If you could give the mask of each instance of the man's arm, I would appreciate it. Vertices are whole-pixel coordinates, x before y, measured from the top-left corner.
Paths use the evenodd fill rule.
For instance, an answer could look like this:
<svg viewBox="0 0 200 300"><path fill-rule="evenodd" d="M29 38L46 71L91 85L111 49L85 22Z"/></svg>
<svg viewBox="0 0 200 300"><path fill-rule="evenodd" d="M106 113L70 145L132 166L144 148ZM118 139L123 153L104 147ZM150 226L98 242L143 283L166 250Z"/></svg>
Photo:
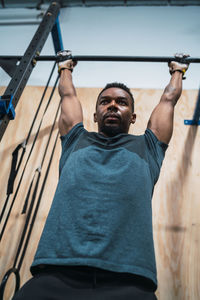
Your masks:
<svg viewBox="0 0 200 300"><path fill-rule="evenodd" d="M152 130L152 131L156 136L159 140L167 144L168 144L171 138L173 130L173 126L174 110L176 104L181 94L182 90L182 82L183 76L188 67L188 64L182 64L174 61L169 64L171 76L171 79L169 83L166 87L161 97L159 104L155 108L152 113L147 127Z"/></svg>
<svg viewBox="0 0 200 300"><path fill-rule="evenodd" d="M68 60L59 64L60 74L60 79L58 89L61 99L61 113L59 119L59 131L62 136L67 134L70 130L73 127L77 124L83 121L83 117L82 108L80 103L77 97L76 91L73 84L72 79L72 75L73 67L75 66L75 62L72 61L72 60Z"/></svg>

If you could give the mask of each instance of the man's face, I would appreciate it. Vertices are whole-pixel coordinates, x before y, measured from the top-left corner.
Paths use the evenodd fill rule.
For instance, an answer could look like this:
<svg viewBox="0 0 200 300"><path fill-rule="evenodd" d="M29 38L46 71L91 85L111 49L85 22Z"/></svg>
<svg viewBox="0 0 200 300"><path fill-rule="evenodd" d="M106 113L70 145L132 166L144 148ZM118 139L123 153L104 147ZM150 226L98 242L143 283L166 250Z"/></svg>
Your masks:
<svg viewBox="0 0 200 300"><path fill-rule="evenodd" d="M96 112L94 115L94 121L98 123L98 131L106 136L113 136L120 133L128 133L129 128L131 123L135 123L136 118L136 114L132 110L132 100L129 94L125 90L118 88L113 87L105 90L99 97L97 104Z"/></svg>

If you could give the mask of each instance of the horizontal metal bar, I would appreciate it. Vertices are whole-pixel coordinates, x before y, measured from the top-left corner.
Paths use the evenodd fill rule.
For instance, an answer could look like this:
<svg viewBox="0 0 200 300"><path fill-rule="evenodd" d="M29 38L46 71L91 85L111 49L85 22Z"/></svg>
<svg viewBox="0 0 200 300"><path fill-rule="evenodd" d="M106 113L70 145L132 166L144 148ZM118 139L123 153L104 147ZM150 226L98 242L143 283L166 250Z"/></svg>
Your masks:
<svg viewBox="0 0 200 300"><path fill-rule="evenodd" d="M41 20L30 19L25 21L20 20L16 21L15 20L11 21L0 21L0 26L11 26L20 25L18 26L25 25L35 25L40 24Z"/></svg>
<svg viewBox="0 0 200 300"><path fill-rule="evenodd" d="M174 58L176 57L163 57L145 56L73 56L73 59L79 61L115 61L134 62L168 62L174 60L178 60ZM197 63L200 63L200 58L188 58L184 60L188 62L189 63L193 62Z"/></svg>
<svg viewBox="0 0 200 300"><path fill-rule="evenodd" d="M78 61L108 61L113 62L117 61L126 62L156 62L165 63L173 60L178 61L180 60L178 59L173 56L163 56L165 57L159 56L112 56L108 56L94 55L96 56L88 55L76 55L71 57L73 58L71 59ZM34 58L38 61L53 61L58 60L56 56L48 56L43 55L45 56L39 56ZM185 62L192 63L200 63L200 58L194 57L189 57L184 59ZM22 56L0 56L0 59L5 59L9 60L10 59L14 59L21 60Z"/></svg>

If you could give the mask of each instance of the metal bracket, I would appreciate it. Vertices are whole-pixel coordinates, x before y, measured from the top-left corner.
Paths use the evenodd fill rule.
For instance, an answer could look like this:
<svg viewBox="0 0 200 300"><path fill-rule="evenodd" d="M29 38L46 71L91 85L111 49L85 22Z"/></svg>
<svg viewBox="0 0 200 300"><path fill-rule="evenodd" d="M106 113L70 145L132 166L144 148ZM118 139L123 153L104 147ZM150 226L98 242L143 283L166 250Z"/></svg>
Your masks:
<svg viewBox="0 0 200 300"><path fill-rule="evenodd" d="M200 121L188 120L184 120L184 124L187 125L198 125L199 126L200 125Z"/></svg>
<svg viewBox="0 0 200 300"><path fill-rule="evenodd" d="M10 120L13 120L15 117L15 111L12 103L13 97L13 95L2 95L4 96L0 96L0 119L2 119L6 114Z"/></svg>
<svg viewBox="0 0 200 300"><path fill-rule="evenodd" d="M10 77L14 76L15 70L16 72L17 64L18 60L16 58L13 58L9 59L0 59L0 66Z"/></svg>
<svg viewBox="0 0 200 300"><path fill-rule="evenodd" d="M193 119L191 120L184 120L184 124L187 125L194 125L199 126L200 124L200 88L199 90L197 100L195 110L193 115Z"/></svg>

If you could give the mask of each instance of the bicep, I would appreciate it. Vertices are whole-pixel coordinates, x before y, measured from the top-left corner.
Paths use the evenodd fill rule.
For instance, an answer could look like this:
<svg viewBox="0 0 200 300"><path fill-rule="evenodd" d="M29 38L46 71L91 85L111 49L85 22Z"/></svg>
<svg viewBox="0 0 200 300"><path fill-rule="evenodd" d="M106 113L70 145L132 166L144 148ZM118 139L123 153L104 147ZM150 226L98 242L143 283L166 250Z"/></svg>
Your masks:
<svg viewBox="0 0 200 300"><path fill-rule="evenodd" d="M59 119L59 131L62 136L68 133L72 127L81 122L83 122L83 116L81 104L80 102L76 96L71 97L67 96L65 96L62 98L61 107L61 111Z"/></svg>
<svg viewBox="0 0 200 300"><path fill-rule="evenodd" d="M171 138L173 131L173 125L174 111L174 107L171 103L170 101L161 101L155 108L152 113L148 123L148 128L151 129L158 139L158 140L167 144L168 144Z"/></svg>

